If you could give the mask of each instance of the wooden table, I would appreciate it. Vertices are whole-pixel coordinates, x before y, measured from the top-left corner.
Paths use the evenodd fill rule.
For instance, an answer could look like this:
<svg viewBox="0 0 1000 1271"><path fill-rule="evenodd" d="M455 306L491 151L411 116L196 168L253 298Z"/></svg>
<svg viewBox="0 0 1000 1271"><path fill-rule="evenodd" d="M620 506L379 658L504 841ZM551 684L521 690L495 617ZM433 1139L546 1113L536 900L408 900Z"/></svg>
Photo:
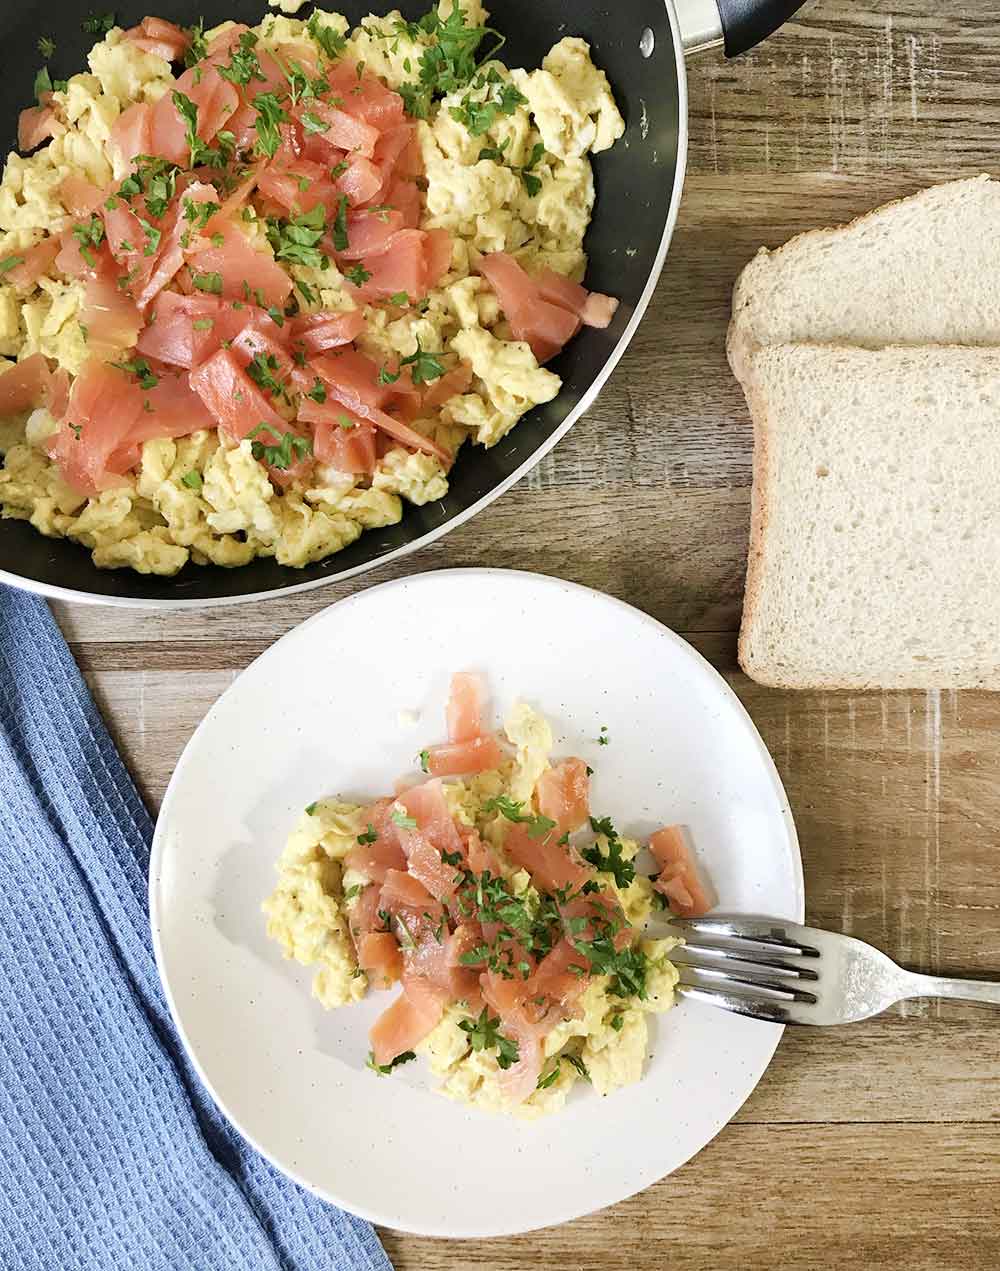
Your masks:
<svg viewBox="0 0 1000 1271"><path fill-rule="evenodd" d="M818 0L762 50L731 65L708 57L691 66L691 169L675 242L649 316L597 405L532 476L473 521L418 557L368 576L371 583L405 572L456 565L510 566L561 575L625 598L683 634L712 660L740 694L775 756L799 824L810 920L867 938L918 970L988 974L1000 971L1000 853L997 834L1000 702L985 693L799 694L763 690L745 679L734 664L747 532L751 450L746 408L725 364L723 340L732 280L755 248L807 227L840 220L936 179L979 173L995 160L1000 74L998 6L935 0ZM696 1269L745 1271L839 1266L955 1270L1000 1266L1000 1017L976 1009L928 1004L842 1030L788 1033L758 1090L730 1126L685 1169L625 1203L561 1228L503 1241L456 1244L382 1233L398 1271L439 1268ZM59 618L150 804L157 804L183 742L234 675L282 633L354 588L354 583L266 604L171 617L58 605Z"/></svg>

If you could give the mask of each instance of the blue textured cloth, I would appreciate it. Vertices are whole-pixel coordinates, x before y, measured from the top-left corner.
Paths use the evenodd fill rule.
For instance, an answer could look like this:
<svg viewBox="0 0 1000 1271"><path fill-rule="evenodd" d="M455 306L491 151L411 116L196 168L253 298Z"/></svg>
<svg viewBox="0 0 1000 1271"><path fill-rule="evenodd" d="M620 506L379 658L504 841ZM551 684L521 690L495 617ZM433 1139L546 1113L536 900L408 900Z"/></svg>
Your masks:
<svg viewBox="0 0 1000 1271"><path fill-rule="evenodd" d="M87 1269L141 1271L269 1271L273 1268L343 1271L392 1271L371 1226L331 1207L286 1179L249 1147L224 1120L186 1060L161 992L149 935L146 879L152 824L44 601L0 587L0 1267L18 1271Z"/></svg>

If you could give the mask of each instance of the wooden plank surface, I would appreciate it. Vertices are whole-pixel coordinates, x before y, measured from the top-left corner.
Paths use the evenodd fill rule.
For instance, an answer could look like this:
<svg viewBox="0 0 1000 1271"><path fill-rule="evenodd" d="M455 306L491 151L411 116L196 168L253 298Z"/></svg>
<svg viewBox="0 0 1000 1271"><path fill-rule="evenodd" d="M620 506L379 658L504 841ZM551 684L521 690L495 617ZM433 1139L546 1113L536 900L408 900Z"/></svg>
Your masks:
<svg viewBox="0 0 1000 1271"><path fill-rule="evenodd" d="M761 689L740 676L735 663L749 501L750 439L745 407L725 364L723 342L732 282L752 251L805 228L843 220L934 180L980 172L993 164L1000 93L1000 10L994 5L895 0L876 5L817 0L765 47L735 63L705 58L691 65L691 166L675 242L649 316L594 409L531 477L475 520L416 558L367 576L365 584L421 569L484 565L532 569L585 583L631 601L687 636L731 682L757 722L786 784L802 842L810 919L871 940L916 968L995 975L1000 967L1000 892L997 779L1000 762L1000 703L988 694L793 694ZM828 1267L995 1268L1000 1262L1000 1102L996 1017L970 1007L922 1004L852 1029L788 1034L767 1076L731 1126L684 1170L629 1201L574 1224L512 1240L453 1244L382 1233L399 1271L471 1268L657 1268L747 1271ZM359 585L352 583L255 607L163 616L59 605L56 612L149 801L156 806L181 748L216 696L277 636Z"/></svg>

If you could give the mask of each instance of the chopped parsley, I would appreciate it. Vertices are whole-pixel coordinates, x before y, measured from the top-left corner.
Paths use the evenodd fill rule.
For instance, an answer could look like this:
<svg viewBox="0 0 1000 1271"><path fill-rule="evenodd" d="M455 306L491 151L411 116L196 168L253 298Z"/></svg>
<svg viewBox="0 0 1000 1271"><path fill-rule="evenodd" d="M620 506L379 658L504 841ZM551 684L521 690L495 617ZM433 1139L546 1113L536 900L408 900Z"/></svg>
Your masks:
<svg viewBox="0 0 1000 1271"><path fill-rule="evenodd" d="M519 175L530 197L536 197L541 190L542 181L533 171L545 154L544 144L539 142L533 146L531 154L525 164L521 168L511 164L511 170ZM490 146L480 149L478 160L489 159L502 165L510 142L509 136L498 146Z"/></svg>
<svg viewBox="0 0 1000 1271"><path fill-rule="evenodd" d="M395 383L401 378L401 373L398 369L394 372L389 370L388 365L383 365L379 371L377 381L379 384L386 385Z"/></svg>
<svg viewBox="0 0 1000 1271"><path fill-rule="evenodd" d="M393 294L389 299L389 304L400 307L408 307L411 302L407 293L402 291Z"/></svg>
<svg viewBox="0 0 1000 1271"><path fill-rule="evenodd" d="M146 237L146 245L142 254L147 257L155 255L158 249L162 235L162 231L158 228L154 227L150 222L138 216L139 222L143 229Z"/></svg>
<svg viewBox="0 0 1000 1271"><path fill-rule="evenodd" d="M597 740L598 744L604 746L609 744L608 730L606 725L601 725L600 734Z"/></svg>
<svg viewBox="0 0 1000 1271"><path fill-rule="evenodd" d="M310 111L305 111L301 116L301 122L306 133L313 134L329 132L330 125Z"/></svg>
<svg viewBox="0 0 1000 1271"><path fill-rule="evenodd" d="M339 199L336 213L332 229L332 243L335 251L346 251L348 247L347 210L348 206L348 197L342 194Z"/></svg>
<svg viewBox="0 0 1000 1271"><path fill-rule="evenodd" d="M267 238L274 251L276 259L316 269L326 269L329 264L329 259L320 247L326 227L326 208L320 203L307 213L288 220L268 218L266 225Z"/></svg>
<svg viewBox="0 0 1000 1271"><path fill-rule="evenodd" d="M476 1020L460 1020L459 1027L467 1034L472 1051L497 1050L497 1064L502 1070L506 1070L519 1060L519 1050L517 1042L507 1037L499 1031L500 1018L489 1016L489 1007L485 1006Z"/></svg>
<svg viewBox="0 0 1000 1271"><path fill-rule="evenodd" d="M273 395L285 396L285 383L274 373L279 370L279 360L274 354L256 353L246 368L248 376L259 386Z"/></svg>
<svg viewBox="0 0 1000 1271"><path fill-rule="evenodd" d="M346 37L333 26L322 23L319 11L312 13L307 24L307 32L331 61L335 60L342 56L346 48Z"/></svg>
<svg viewBox="0 0 1000 1271"><path fill-rule="evenodd" d="M96 261L90 248L99 247L105 238L105 230L104 223L99 216L93 213L88 221L78 223L73 226L72 233L80 248L80 254L91 268L95 267ZM124 241L121 247L126 248Z"/></svg>
<svg viewBox="0 0 1000 1271"><path fill-rule="evenodd" d="M527 100L514 84L504 80L494 66L487 71L477 75L469 92L463 97L459 106L449 108L449 113L452 118L465 126L471 136L477 137L485 135L499 118L512 116L520 105L526 104ZM479 97L483 89L487 90L484 97Z"/></svg>
<svg viewBox="0 0 1000 1271"><path fill-rule="evenodd" d="M247 86L252 79L267 81L262 72L255 48L259 37L252 31L247 30L240 35L237 48L233 51L229 64L217 67L218 73L225 79L235 85Z"/></svg>
<svg viewBox="0 0 1000 1271"><path fill-rule="evenodd" d="M198 291L214 294L221 294L223 283L221 273L216 272L192 273L192 284Z"/></svg>
<svg viewBox="0 0 1000 1271"><path fill-rule="evenodd" d="M397 1067L405 1063L416 1059L416 1054L412 1051L405 1051L395 1057L389 1064L383 1065L376 1064L374 1058L374 1052L370 1051L368 1056L367 1067L371 1069L380 1075L388 1075Z"/></svg>
<svg viewBox="0 0 1000 1271"><path fill-rule="evenodd" d="M204 32L204 18L199 18L197 22L186 30L190 43L185 55L185 65L190 68L207 55L208 47Z"/></svg>
<svg viewBox="0 0 1000 1271"><path fill-rule="evenodd" d="M49 37L43 36L38 39L37 45L39 53L47 60L51 58L54 54L56 49L56 43Z"/></svg>
<svg viewBox="0 0 1000 1271"><path fill-rule="evenodd" d="M267 422L263 421L246 435L252 440L252 456L276 469L284 471L291 467L297 460L312 454L312 443L310 439L288 431L283 433ZM254 438L265 432L277 440L274 444L266 444Z"/></svg>
<svg viewBox="0 0 1000 1271"><path fill-rule="evenodd" d="M606 923L606 928L591 940L573 939L573 945L589 962L592 973L611 976L609 991L615 996L624 998L635 997L646 999L646 982L650 961L646 954L640 949L630 946L620 950L616 949L614 942L613 923Z"/></svg>
<svg viewBox="0 0 1000 1271"><path fill-rule="evenodd" d="M501 813L510 822L527 824L529 837L536 839L544 839L555 828L556 822L539 814L525 813L523 802L513 800L509 796L499 795L483 803L483 812L495 811Z"/></svg>
<svg viewBox="0 0 1000 1271"><path fill-rule="evenodd" d="M196 470L192 470L184 475L181 479L181 483L185 486L196 491L201 491L203 484L203 479L201 473Z"/></svg>
<svg viewBox="0 0 1000 1271"><path fill-rule="evenodd" d="M137 157L137 169L123 181L116 193L106 201L105 206L113 211L120 199L128 200L142 193L145 197L146 209L153 218L162 217L175 194L177 178L181 171L178 166L156 157L141 155Z"/></svg>
<svg viewBox="0 0 1000 1271"><path fill-rule="evenodd" d="M159 378L152 371L147 361L143 358L136 358L132 360L112 363L112 365L121 370L136 377L141 388L145 390L151 390L159 384Z"/></svg>
<svg viewBox="0 0 1000 1271"><path fill-rule="evenodd" d="M397 827L409 830L414 830L418 827L415 819L406 815L405 813L394 807L391 814L391 820Z"/></svg>
<svg viewBox="0 0 1000 1271"><path fill-rule="evenodd" d="M357 836L357 842L362 845L374 843L378 839L378 835L372 823L368 823L367 830Z"/></svg>
<svg viewBox="0 0 1000 1271"><path fill-rule="evenodd" d="M326 403L327 397L327 391L325 386L319 378L315 378L312 388L308 390L306 395L313 400L320 404Z"/></svg>
<svg viewBox="0 0 1000 1271"><path fill-rule="evenodd" d="M427 118L434 100L465 87L476 74L482 44L489 35L494 37L494 44L483 57L493 57L505 41L492 27L466 25L466 15L461 5L456 4L448 17L443 20L435 8L416 22L398 22L393 33L406 35L413 40L423 40L429 36L433 41L421 54L417 81L406 82L399 89L408 113L417 118Z"/></svg>
<svg viewBox="0 0 1000 1271"><path fill-rule="evenodd" d="M617 835L607 836L608 850L605 855L597 844L583 850L581 854L584 860L593 865L600 871L612 875L617 886L626 889L635 879L635 867L633 861L623 856L621 842Z"/></svg>
<svg viewBox="0 0 1000 1271"><path fill-rule="evenodd" d="M105 35L116 25L116 14L112 11L102 15L96 14L89 15L81 24L81 29L86 33L96 35Z"/></svg>
<svg viewBox="0 0 1000 1271"><path fill-rule="evenodd" d="M219 131L215 137L216 146L210 147L197 136L198 112L196 104L180 90L172 90L171 99L177 112L186 126L186 140L190 153L190 166L195 167L203 165L215 168L224 168L232 157L235 141L234 135L227 131Z"/></svg>
<svg viewBox="0 0 1000 1271"><path fill-rule="evenodd" d="M353 884L343 891L343 899L346 901L352 899L361 894L364 889L364 884Z"/></svg>
<svg viewBox="0 0 1000 1271"><path fill-rule="evenodd" d="M196 201L186 197L183 201L183 215L185 220L189 221L194 229L206 228L208 221L222 209L219 204L211 201L205 202Z"/></svg>
<svg viewBox="0 0 1000 1271"><path fill-rule="evenodd" d="M288 117L274 91L255 95L253 105L257 113L255 124L257 135L257 148L268 157L274 156L281 142L280 124L288 121Z"/></svg>
<svg viewBox="0 0 1000 1271"><path fill-rule="evenodd" d="M615 1032L619 1032L622 1030L624 1019L621 1014L617 1014L611 1018L609 1022L610 1026Z"/></svg>
<svg viewBox="0 0 1000 1271"><path fill-rule="evenodd" d="M348 170L349 164L347 160L342 160L330 170L330 174L331 180L335 181Z"/></svg>
<svg viewBox="0 0 1000 1271"><path fill-rule="evenodd" d="M429 751L426 749L422 749L419 754L419 759L421 770L426 773L429 772Z"/></svg>
<svg viewBox="0 0 1000 1271"><path fill-rule="evenodd" d="M0 275L1 275L18 266L25 263L25 257L13 255L0 260Z"/></svg>
<svg viewBox="0 0 1000 1271"><path fill-rule="evenodd" d="M364 268L360 263L345 272L344 277L355 286L360 288L366 282L371 278L371 273Z"/></svg>
<svg viewBox="0 0 1000 1271"><path fill-rule="evenodd" d="M347 414L342 413L338 415L338 423L341 428L347 430L356 426L355 422Z"/></svg>
<svg viewBox="0 0 1000 1271"><path fill-rule="evenodd" d="M589 1073L581 1058L572 1054L563 1054L561 1057L567 1061L586 1081L590 1082L591 1080Z"/></svg>
<svg viewBox="0 0 1000 1271"><path fill-rule="evenodd" d="M415 385L427 383L439 378L445 374L445 368L435 355L423 350L418 339L416 351L411 355L400 360L400 367L408 365L412 367L412 380Z"/></svg>
<svg viewBox="0 0 1000 1271"><path fill-rule="evenodd" d="M78 441L81 440L82 425L69 423L68 426L74 435L74 439Z"/></svg>

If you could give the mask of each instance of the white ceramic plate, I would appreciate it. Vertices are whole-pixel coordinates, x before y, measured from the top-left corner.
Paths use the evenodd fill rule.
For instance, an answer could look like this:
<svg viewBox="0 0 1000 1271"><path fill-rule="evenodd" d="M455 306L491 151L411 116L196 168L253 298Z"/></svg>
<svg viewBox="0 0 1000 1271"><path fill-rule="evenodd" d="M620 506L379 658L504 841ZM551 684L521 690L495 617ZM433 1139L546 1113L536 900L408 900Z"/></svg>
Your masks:
<svg viewBox="0 0 1000 1271"><path fill-rule="evenodd" d="M443 707L452 670L484 671L500 715L519 697L541 708L553 722L557 754L579 754L595 767L593 808L637 837L667 822L686 822L724 909L803 919L803 885L795 831L778 775L752 723L723 679L681 639L640 611L588 589L532 574L478 569L425 574L375 587L329 608L285 637L243 673L209 713L183 754L164 801L153 849L149 895L157 957L175 1022L196 1066L225 1115L277 1167L323 1197L385 1226L435 1236L485 1237L519 1232L567 1220L623 1199L676 1169L712 1139L752 1092L774 1052L782 1028L687 1002L651 1022L651 1059L642 1082L601 1099L579 1086L565 1112L533 1124L499 1118L456 1105L435 1093L421 1063L382 1079L365 1068L368 1026L390 998L376 993L364 1004L326 1013L309 994L311 971L286 961L265 935L260 905L273 886L273 864L301 808L323 793L376 797L413 766L420 747L443 738ZM596 744L603 724L611 744Z"/></svg>

